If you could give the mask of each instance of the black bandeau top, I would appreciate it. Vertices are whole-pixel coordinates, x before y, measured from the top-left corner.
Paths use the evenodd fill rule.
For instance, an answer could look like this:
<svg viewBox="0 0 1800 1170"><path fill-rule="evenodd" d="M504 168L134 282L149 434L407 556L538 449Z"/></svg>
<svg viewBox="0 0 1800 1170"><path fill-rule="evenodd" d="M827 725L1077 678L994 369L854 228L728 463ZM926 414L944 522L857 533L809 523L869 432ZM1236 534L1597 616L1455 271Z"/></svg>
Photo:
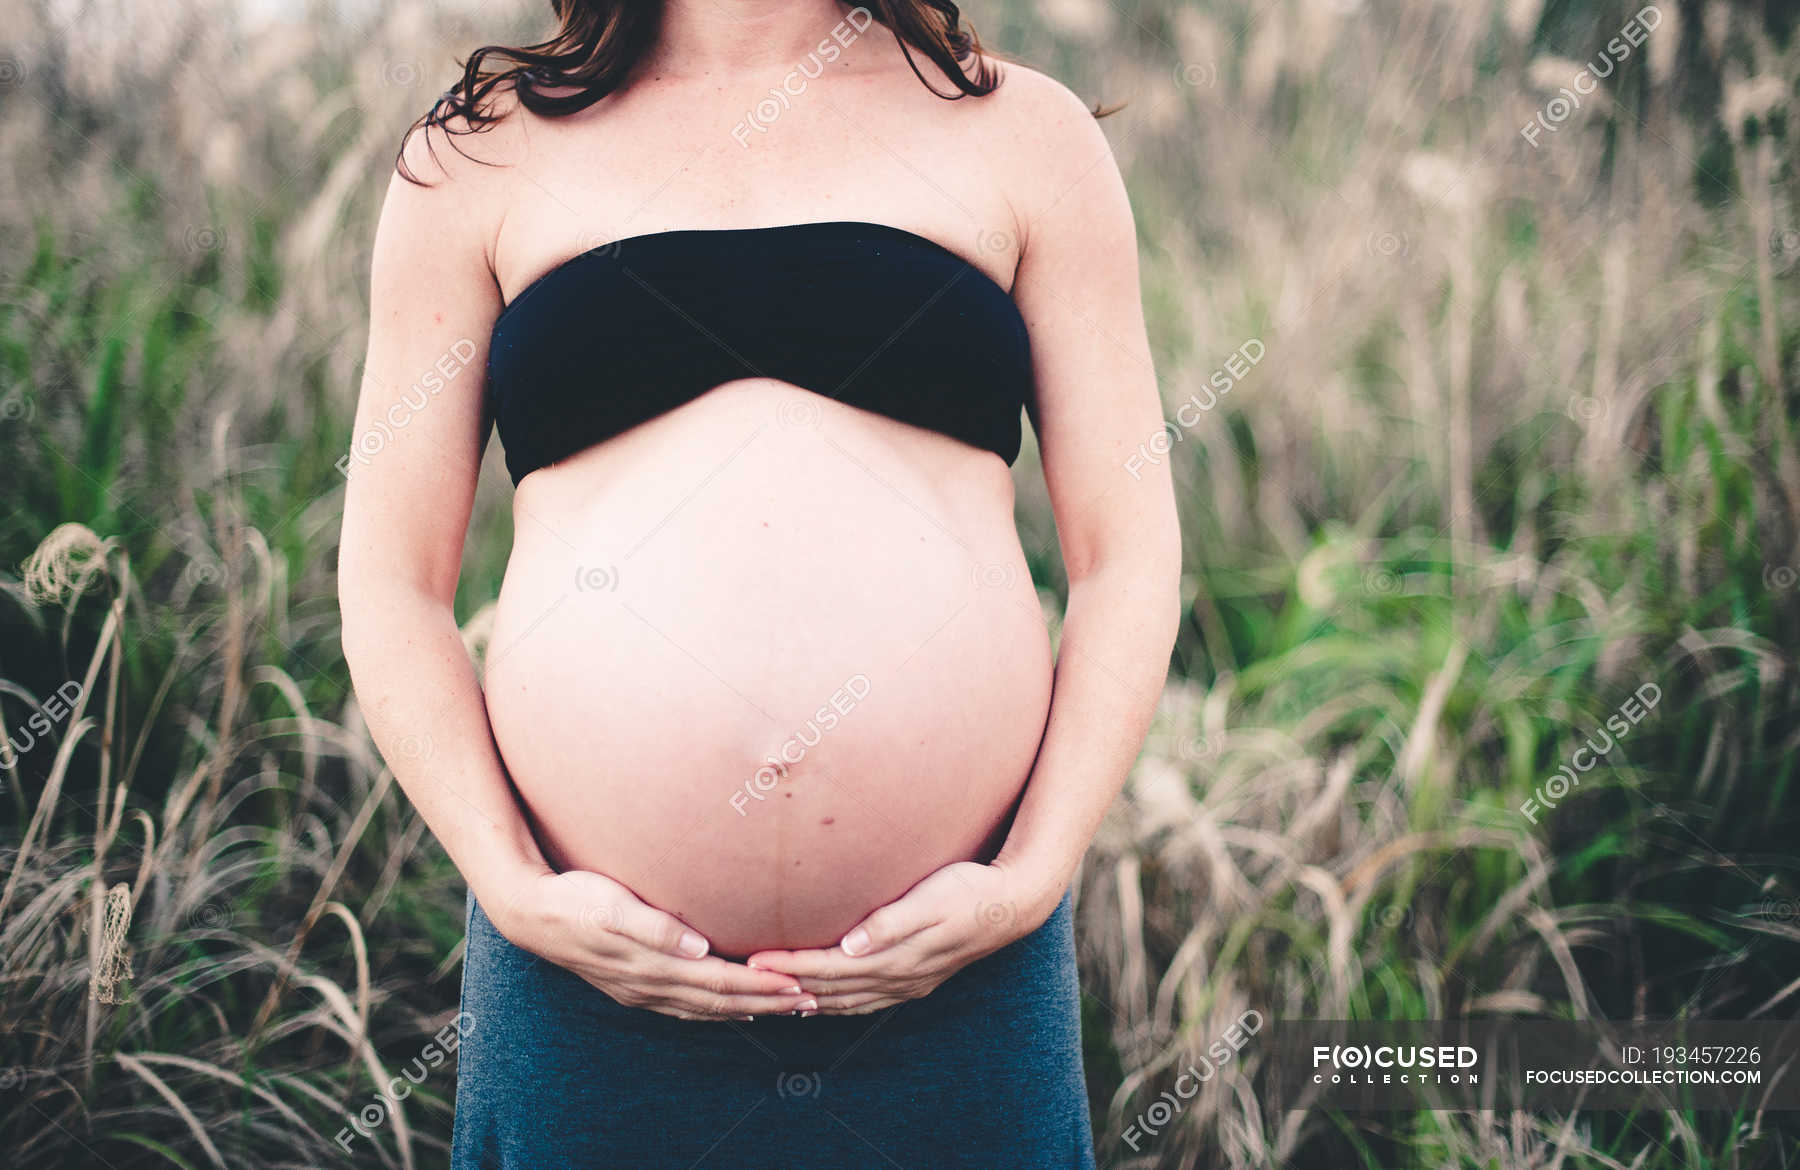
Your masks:
<svg viewBox="0 0 1800 1170"><path fill-rule="evenodd" d="M903 229L873 223L833 221L760 228L676 230L625 238L573 257L534 281L503 309L494 324L487 361L489 403L514 484L525 476L739 379L768 377L992 451L1010 464L1020 451L1020 407L1032 407L1032 375L1025 323L1009 294L983 272L942 245Z"/></svg>

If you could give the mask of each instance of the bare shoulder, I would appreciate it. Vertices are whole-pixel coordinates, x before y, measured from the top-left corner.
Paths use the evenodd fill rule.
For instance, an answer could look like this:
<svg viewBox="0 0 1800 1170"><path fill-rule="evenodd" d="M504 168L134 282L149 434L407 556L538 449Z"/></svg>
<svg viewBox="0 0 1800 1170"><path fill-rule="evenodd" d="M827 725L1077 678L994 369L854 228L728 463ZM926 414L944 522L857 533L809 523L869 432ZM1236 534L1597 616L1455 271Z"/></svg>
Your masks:
<svg viewBox="0 0 1800 1170"><path fill-rule="evenodd" d="M999 182L1026 225L1027 245L1033 224L1042 229L1048 222L1063 221L1079 224L1093 215L1115 221L1129 210L1123 200L1123 187L1110 145L1089 104L1061 82L1040 71L1013 62L994 61L1003 78L997 90L981 100L990 104L984 136L992 147L990 155Z"/></svg>
<svg viewBox="0 0 1800 1170"><path fill-rule="evenodd" d="M521 160L530 133L528 123L533 119L509 84L498 85L482 99L477 119L458 112L439 116L447 103L444 98L409 132L399 157L407 172L426 185L457 184L466 188L483 182Z"/></svg>
<svg viewBox="0 0 1800 1170"><path fill-rule="evenodd" d="M994 128L1018 136L1037 154L1072 151L1086 155L1089 162L1094 152L1107 150L1106 140L1090 105L1060 81L1040 71L1013 62L993 60L1002 81L996 90L981 100L989 106Z"/></svg>
<svg viewBox="0 0 1800 1170"><path fill-rule="evenodd" d="M435 239L438 246L489 262L516 178L517 165L526 155L532 117L508 86L497 86L481 103L482 118L472 119L460 113L422 119L406 136L391 172L382 214L383 225L404 236Z"/></svg>
<svg viewBox="0 0 1800 1170"><path fill-rule="evenodd" d="M1009 116L1022 117L1036 124L1079 126L1093 124L1092 107L1065 84L1048 74L1017 62L994 57L985 57L986 62L1000 75L1001 84L988 98Z"/></svg>

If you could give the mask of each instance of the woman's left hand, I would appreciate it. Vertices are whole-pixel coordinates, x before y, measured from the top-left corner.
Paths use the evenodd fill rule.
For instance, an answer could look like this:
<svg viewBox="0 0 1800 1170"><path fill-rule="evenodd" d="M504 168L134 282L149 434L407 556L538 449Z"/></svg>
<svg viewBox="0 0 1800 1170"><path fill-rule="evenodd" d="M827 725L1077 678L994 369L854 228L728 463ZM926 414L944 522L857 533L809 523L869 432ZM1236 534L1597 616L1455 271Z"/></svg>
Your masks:
<svg viewBox="0 0 1800 1170"><path fill-rule="evenodd" d="M1012 870L997 864L958 862L936 870L895 901L872 912L834 947L803 950L766 950L748 956L748 965L793 976L805 992L816 998L820 1014L863 1014L928 995L958 970L1030 932L1047 919L1063 891L1032 888Z"/></svg>

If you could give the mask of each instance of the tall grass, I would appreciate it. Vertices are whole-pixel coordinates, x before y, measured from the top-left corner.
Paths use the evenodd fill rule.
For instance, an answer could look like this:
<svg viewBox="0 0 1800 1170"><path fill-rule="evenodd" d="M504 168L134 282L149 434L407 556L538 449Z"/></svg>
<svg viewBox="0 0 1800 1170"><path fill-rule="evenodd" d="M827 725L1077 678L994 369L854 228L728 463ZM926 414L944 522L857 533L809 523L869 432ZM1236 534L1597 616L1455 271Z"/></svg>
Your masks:
<svg viewBox="0 0 1800 1170"><path fill-rule="evenodd" d="M1079 920L1096 1128L1106 1166L1749 1167L1800 1163L1780 1116L1268 1113L1254 1045L1152 1138L1124 1136L1187 1060L1248 1008L1273 1018L1488 1015L1789 1019L1800 991L1800 878L1794 873L1800 475L1794 450L1792 109L1800 61L1778 24L1724 4L1669 6L1647 44L1536 147L1520 133L1640 4L1148 3L1129 9L1065 0L973 10L986 38L1071 80L1086 97L1130 102L1108 125L1137 204L1152 330L1171 418L1252 338L1264 357L1166 445L1182 490L1191 610L1156 731L1080 877ZM246 31L238 7L201 0L173 9L0 0L9 42L0 52L0 566L0 727L19 739L28 714L73 682L82 697L0 775L0 1144L18 1166L443 1165L452 1075L440 1069L346 1154L335 1139L454 1012L462 903L457 878L381 767L345 687L330 577L372 216L398 131L450 77L450 55L506 31L423 3ZM458 610L470 620L494 594L509 535L497 473L479 501ZM1554 809L1525 804L1646 683L1660 699ZM1063 589L1047 503L1023 463L1020 527L1045 592Z"/></svg>

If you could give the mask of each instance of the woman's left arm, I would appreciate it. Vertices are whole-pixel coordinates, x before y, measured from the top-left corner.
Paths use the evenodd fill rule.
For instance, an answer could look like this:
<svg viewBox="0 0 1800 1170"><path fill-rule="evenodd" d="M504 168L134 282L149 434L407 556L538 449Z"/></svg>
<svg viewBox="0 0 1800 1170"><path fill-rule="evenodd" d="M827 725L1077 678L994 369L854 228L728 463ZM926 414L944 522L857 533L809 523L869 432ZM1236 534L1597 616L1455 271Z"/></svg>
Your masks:
<svg viewBox="0 0 1800 1170"><path fill-rule="evenodd" d="M929 993L961 967L1036 929L1054 910L1141 747L1166 676L1179 616L1180 537L1167 459L1144 457L1164 422L1142 314L1134 225L1127 195L1109 147L1088 109L1064 88L1030 71L1010 66L1006 85L1024 84L1030 131L1015 137L1031 196L1019 206L1022 246L1013 293L1029 329L1036 381L1036 430L1069 587L1047 727L1005 846L991 864L957 863L931 874L896 901L873 912L832 949L759 952L750 964L794 975L825 1012L868 1012Z"/></svg>

